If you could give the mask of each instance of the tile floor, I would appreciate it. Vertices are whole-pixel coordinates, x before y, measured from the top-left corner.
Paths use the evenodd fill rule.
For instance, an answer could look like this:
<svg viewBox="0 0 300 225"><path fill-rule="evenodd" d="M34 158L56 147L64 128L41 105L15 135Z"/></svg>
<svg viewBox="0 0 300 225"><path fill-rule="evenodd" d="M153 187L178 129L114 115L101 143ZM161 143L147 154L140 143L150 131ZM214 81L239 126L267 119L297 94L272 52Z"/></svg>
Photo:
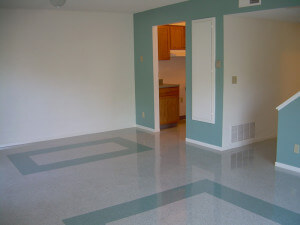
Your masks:
<svg viewBox="0 0 300 225"><path fill-rule="evenodd" d="M273 168L276 152L276 140L270 140L223 152L204 149L197 146L185 143L185 123L155 134L134 128L20 146L0 151L0 225L7 225L134 225L215 225L278 224L300 224L300 175Z"/></svg>

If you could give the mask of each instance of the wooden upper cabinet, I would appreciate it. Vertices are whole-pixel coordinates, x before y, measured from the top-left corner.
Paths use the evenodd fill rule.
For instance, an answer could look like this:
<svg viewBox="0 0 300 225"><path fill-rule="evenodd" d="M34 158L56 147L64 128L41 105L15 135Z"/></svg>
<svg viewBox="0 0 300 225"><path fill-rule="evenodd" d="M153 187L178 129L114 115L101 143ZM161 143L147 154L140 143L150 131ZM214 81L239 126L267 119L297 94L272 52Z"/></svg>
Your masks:
<svg viewBox="0 0 300 225"><path fill-rule="evenodd" d="M169 25L170 33L170 49L173 50L184 50L185 48L185 26L183 26Z"/></svg>
<svg viewBox="0 0 300 225"><path fill-rule="evenodd" d="M161 60L169 60L170 58L170 35L169 26L167 25L163 26L158 26L158 59Z"/></svg>
<svg viewBox="0 0 300 225"><path fill-rule="evenodd" d="M167 25L161 25L163 26L158 26L158 59L161 60L170 60L170 50L185 50L185 26Z"/></svg>

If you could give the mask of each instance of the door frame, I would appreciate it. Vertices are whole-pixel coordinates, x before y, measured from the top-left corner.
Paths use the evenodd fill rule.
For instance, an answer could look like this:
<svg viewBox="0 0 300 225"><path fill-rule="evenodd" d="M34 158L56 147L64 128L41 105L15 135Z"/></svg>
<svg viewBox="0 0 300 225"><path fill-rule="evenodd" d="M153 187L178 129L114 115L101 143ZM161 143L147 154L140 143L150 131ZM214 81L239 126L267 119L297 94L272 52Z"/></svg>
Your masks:
<svg viewBox="0 0 300 225"><path fill-rule="evenodd" d="M152 26L152 36L153 60L153 80L154 100L154 132L160 132L160 116L159 97L159 69L158 50L158 26L160 25L155 25L157 26ZM183 20L179 22L185 22L186 25L186 21ZM186 70L185 72L185 81L186 79ZM185 98L187 99L187 94Z"/></svg>
<svg viewBox="0 0 300 225"><path fill-rule="evenodd" d="M159 26L152 26L152 30L153 50L153 76L154 100L154 131L156 132L160 132L160 120L159 101L159 73L158 54L158 38L157 27Z"/></svg>

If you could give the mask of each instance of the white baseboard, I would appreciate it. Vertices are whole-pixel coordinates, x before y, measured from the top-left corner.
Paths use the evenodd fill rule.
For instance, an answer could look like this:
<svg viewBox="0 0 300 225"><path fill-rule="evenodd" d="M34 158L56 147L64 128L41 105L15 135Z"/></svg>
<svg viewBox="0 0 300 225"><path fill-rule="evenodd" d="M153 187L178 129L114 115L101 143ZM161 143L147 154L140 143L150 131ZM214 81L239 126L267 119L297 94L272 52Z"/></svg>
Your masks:
<svg viewBox="0 0 300 225"><path fill-rule="evenodd" d="M198 141L192 139L186 138L186 142L192 143L198 145L202 147L204 147L216 150L221 151L229 150L237 148L251 144L258 142L264 141L267 140L277 138L275 137L268 137L266 138L259 138L250 140L242 141L244 142L235 143L229 146L223 147L213 145Z"/></svg>
<svg viewBox="0 0 300 225"><path fill-rule="evenodd" d="M229 145L221 147L224 149L222 150L228 150L241 147L252 144L258 142L260 142L268 140L278 138L275 136L271 136L273 137L267 137L251 139L239 142L233 143L232 143Z"/></svg>
<svg viewBox="0 0 300 225"><path fill-rule="evenodd" d="M223 148L222 147L213 145L198 141L192 139L186 138L186 142L187 142L198 145L202 147L204 147L220 151L227 150Z"/></svg>
<svg viewBox="0 0 300 225"><path fill-rule="evenodd" d="M15 147L22 146L20 145L34 144L39 142L52 141L67 138L71 138L80 136L91 135L106 132L119 130L123 129L132 128L136 126L134 124L133 126L127 127L122 127L117 129L103 130L96 132L87 133L85 132L75 132L67 135L63 135L51 136L40 138L35 138L28 141L12 143L7 144L3 145L0 145L0 151Z"/></svg>
<svg viewBox="0 0 300 225"><path fill-rule="evenodd" d="M159 130L155 130L155 129L143 126L137 124L136 127L137 128L148 131L155 133L153 132L159 132Z"/></svg>
<svg viewBox="0 0 300 225"><path fill-rule="evenodd" d="M283 169L289 170L295 172L300 173L300 168L298 167L296 167L285 164L277 162L275 162L275 166Z"/></svg>

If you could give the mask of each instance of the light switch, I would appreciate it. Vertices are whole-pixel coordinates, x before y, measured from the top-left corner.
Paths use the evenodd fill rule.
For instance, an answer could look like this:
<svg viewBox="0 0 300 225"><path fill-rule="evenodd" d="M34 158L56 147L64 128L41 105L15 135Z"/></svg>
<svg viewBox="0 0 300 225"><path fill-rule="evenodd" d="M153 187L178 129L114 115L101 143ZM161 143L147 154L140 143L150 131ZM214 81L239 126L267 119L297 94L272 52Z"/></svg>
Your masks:
<svg viewBox="0 0 300 225"><path fill-rule="evenodd" d="M237 84L237 76L232 76L232 84Z"/></svg>
<svg viewBox="0 0 300 225"><path fill-rule="evenodd" d="M294 147L294 153L299 154L299 144L295 144Z"/></svg>
<svg viewBox="0 0 300 225"><path fill-rule="evenodd" d="M143 56L140 56L140 61L143 62Z"/></svg>

